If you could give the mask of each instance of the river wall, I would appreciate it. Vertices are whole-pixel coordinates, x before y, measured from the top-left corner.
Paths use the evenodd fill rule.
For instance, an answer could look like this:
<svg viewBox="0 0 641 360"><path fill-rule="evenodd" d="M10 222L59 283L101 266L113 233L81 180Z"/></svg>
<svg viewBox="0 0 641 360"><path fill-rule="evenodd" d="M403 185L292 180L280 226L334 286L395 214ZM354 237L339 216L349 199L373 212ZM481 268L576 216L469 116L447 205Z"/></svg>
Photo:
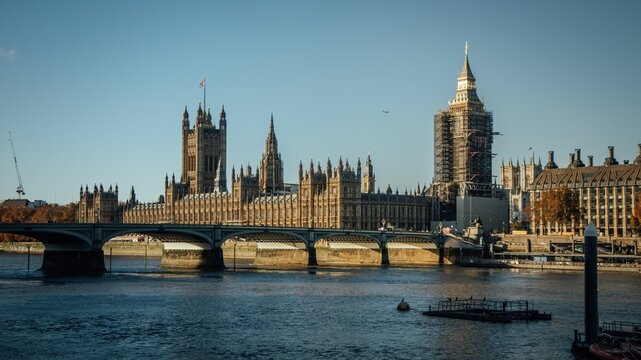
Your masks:
<svg viewBox="0 0 641 360"><path fill-rule="evenodd" d="M229 266L234 263L234 257L237 263L242 263L257 267L307 267L309 262L309 255L303 243L266 243L251 241L241 241L235 242L231 240L225 242L222 247L223 260ZM140 256L163 257L162 265L169 267L187 268L204 266L209 260L203 256L197 248L192 251L166 249L161 242L146 243L110 241L103 248L104 255L125 256ZM382 264L383 256L377 244L373 243L363 243L355 244L351 243L329 242L321 240L316 243L316 261L319 266L378 266ZM433 244L414 245L389 243L388 248L389 265L410 266L439 265L439 252ZM19 242L17 243L0 243L0 251L20 253L44 254L44 244L37 242ZM457 264L459 257L458 249L444 249L443 264Z"/></svg>
<svg viewBox="0 0 641 360"><path fill-rule="evenodd" d="M163 247L162 243L154 243L114 242L108 242L103 246L103 251L106 256L110 254L118 256L145 256L145 249L148 257L160 257L163 253ZM39 242L0 242L0 251L15 253L22 253L43 254L45 249L44 245Z"/></svg>
<svg viewBox="0 0 641 360"><path fill-rule="evenodd" d="M500 240L506 243L507 247L507 251L514 252L527 252L527 240L531 240L531 252L548 252L551 248L551 243L571 243L574 241L583 241L583 237L575 235L545 235L525 234L521 235L505 234L499 234L498 236ZM604 242L613 243L617 246L628 246L632 247L636 243L641 243L641 238L637 237L620 237L602 236L598 238L598 242Z"/></svg>

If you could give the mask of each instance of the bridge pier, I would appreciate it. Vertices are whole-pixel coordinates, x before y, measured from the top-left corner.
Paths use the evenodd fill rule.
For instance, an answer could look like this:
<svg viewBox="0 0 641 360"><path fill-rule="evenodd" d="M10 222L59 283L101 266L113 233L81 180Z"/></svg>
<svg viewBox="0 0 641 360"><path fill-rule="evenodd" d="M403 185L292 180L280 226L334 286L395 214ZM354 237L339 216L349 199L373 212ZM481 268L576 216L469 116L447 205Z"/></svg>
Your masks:
<svg viewBox="0 0 641 360"><path fill-rule="evenodd" d="M58 251L45 249L43 257L43 261L41 271L48 275L71 275L94 274L101 274L106 271L104 261L104 254L102 249L85 251L81 250L64 250Z"/></svg>
<svg viewBox="0 0 641 360"><path fill-rule="evenodd" d="M318 264L316 254L316 250L313 244L309 247L308 248L308 266L313 267L318 266Z"/></svg>
<svg viewBox="0 0 641 360"><path fill-rule="evenodd" d="M223 253L221 248L207 249L175 249L166 247L163 251L163 254L161 260L161 267L166 268L191 269L208 269L215 270L224 269Z"/></svg>
<svg viewBox="0 0 641 360"><path fill-rule="evenodd" d="M445 250L443 246L441 245L438 249L438 261L439 265L443 265L444 264Z"/></svg>
<svg viewBox="0 0 641 360"><path fill-rule="evenodd" d="M381 261L381 265L386 266L386 265L390 265L389 256L389 251L387 245L387 243L383 243L380 245L381 249L381 257L382 255Z"/></svg>

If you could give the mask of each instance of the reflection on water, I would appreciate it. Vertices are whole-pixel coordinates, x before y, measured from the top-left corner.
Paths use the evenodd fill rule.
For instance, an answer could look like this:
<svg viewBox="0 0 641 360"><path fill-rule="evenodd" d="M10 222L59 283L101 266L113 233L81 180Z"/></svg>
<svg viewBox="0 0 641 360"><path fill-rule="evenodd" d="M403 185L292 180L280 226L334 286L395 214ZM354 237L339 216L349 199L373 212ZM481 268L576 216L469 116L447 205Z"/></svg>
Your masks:
<svg viewBox="0 0 641 360"><path fill-rule="evenodd" d="M448 267L418 268L318 268L314 270L251 270L216 272L166 271L159 268L159 258L149 258L145 268L143 257L113 257L112 273L92 277L43 278L38 271L26 271L26 255L0 254L0 321L2 325L0 341L0 358L200 358L316 359L320 358L491 359L572 359L569 349L574 329L583 327L583 274L579 272L518 271ZM537 309L553 313L553 321L498 324L426 317L418 311L396 312L396 306L402 297L415 309L422 310L446 297L471 297L531 299ZM599 274L601 320L641 321L640 274ZM40 264L41 258L32 255L31 264Z"/></svg>

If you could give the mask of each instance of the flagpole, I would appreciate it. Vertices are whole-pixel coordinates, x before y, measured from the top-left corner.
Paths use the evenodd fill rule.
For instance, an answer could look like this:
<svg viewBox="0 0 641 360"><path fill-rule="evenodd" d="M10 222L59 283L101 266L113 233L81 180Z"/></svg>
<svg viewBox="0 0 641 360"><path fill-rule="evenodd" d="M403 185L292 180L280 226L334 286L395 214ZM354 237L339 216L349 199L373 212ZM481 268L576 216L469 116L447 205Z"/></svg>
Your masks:
<svg viewBox="0 0 641 360"><path fill-rule="evenodd" d="M206 77L204 77L203 82L203 111L206 111Z"/></svg>

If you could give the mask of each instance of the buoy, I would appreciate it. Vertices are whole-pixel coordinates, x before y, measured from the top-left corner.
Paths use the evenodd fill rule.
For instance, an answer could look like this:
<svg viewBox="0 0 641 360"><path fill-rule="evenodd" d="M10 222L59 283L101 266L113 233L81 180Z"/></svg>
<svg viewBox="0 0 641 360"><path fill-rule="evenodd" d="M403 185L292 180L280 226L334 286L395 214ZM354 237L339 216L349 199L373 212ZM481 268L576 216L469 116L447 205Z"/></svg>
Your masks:
<svg viewBox="0 0 641 360"><path fill-rule="evenodd" d="M406 302L404 301L404 297L399 304L397 306L397 310L400 311L409 311L410 309L410 305Z"/></svg>

